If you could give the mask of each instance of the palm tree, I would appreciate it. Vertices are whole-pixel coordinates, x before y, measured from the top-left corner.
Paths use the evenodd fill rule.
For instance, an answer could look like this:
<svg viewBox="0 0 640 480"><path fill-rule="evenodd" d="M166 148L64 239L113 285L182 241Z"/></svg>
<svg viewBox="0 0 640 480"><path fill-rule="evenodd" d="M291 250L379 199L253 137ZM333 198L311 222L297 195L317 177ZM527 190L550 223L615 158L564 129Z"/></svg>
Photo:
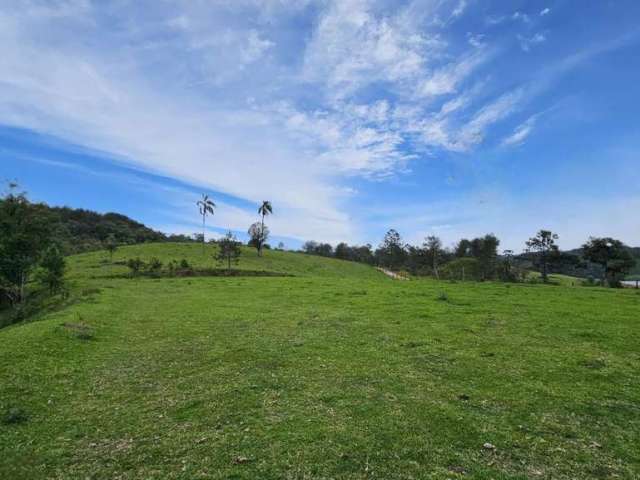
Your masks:
<svg viewBox="0 0 640 480"><path fill-rule="evenodd" d="M203 245L203 252L204 254L205 242L205 219L208 214L214 215L214 210L216 206L214 202L210 199L208 195L203 194L201 199L196 203L199 209L200 215L202 216L203 232L203 239L202 237Z"/></svg>
<svg viewBox="0 0 640 480"><path fill-rule="evenodd" d="M272 206L270 202L265 200L260 207L259 206L258 213L262 216L261 225L261 231L264 237L264 220L265 216L266 216L273 213ZM258 254L261 255L262 247L262 243L261 243L258 250Z"/></svg>

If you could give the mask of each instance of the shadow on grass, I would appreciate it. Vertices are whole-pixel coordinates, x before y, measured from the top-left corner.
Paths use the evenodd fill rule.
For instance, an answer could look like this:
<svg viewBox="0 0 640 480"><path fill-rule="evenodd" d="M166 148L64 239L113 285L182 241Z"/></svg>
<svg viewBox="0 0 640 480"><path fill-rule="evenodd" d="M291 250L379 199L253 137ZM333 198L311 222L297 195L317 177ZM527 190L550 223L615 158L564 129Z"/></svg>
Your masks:
<svg viewBox="0 0 640 480"><path fill-rule="evenodd" d="M294 277L295 275L287 273L259 270L233 269L191 269L187 270L178 270L171 272L164 271L156 272L152 272L146 271L135 274L128 273L97 277L93 278L124 279L131 279L148 278L152 279L165 278L220 277Z"/></svg>
<svg viewBox="0 0 640 480"><path fill-rule="evenodd" d="M12 307L8 307L0 311L0 329L15 325L24 324L36 321L51 313L57 312L77 304L95 301L95 296L101 292L101 288L91 288L75 289L71 287L66 294L60 294L50 295L42 290L40 291L32 292L28 298L23 304Z"/></svg>

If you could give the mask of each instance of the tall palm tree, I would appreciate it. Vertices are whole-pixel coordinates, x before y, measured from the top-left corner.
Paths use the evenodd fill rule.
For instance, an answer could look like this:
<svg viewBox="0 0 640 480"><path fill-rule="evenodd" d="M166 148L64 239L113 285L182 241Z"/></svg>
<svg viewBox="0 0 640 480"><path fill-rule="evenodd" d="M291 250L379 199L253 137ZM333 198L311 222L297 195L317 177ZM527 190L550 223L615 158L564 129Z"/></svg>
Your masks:
<svg viewBox="0 0 640 480"><path fill-rule="evenodd" d="M262 216L261 225L261 233L263 236L263 242L265 241L264 236L264 222L265 216L273 213L272 206L270 201L265 200L259 208L258 213ZM262 247L262 243L261 241L258 251L259 255L261 255Z"/></svg>
<svg viewBox="0 0 640 480"><path fill-rule="evenodd" d="M216 206L214 202L210 199L208 195L202 193L202 199L196 203L199 209L200 215L202 216L203 234L203 252L204 254L205 242L205 224L206 216L209 214L214 215L214 210Z"/></svg>

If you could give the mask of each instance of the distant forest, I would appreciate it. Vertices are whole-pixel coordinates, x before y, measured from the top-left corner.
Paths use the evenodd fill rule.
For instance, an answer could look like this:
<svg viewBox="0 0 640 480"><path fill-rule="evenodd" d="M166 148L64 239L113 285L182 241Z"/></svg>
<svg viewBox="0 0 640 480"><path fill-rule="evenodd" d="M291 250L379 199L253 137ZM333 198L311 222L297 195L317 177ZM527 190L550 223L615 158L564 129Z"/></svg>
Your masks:
<svg viewBox="0 0 640 480"><path fill-rule="evenodd" d="M55 241L66 255L83 252L103 249L106 241L111 237L119 244L133 244L151 242L162 242L166 241L185 242L194 241L193 237L182 235L168 235L150 228L124 215L116 213L108 213L102 214L88 210L65 207L51 207L43 203L32 204L50 224L51 230ZM0 199L0 206L6 200Z"/></svg>

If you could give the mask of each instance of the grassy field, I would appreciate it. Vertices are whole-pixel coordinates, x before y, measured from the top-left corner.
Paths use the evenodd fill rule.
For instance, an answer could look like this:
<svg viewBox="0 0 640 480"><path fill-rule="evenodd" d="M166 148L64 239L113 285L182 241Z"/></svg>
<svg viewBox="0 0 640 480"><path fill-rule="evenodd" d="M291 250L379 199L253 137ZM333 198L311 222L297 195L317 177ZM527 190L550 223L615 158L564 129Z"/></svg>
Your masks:
<svg viewBox="0 0 640 480"><path fill-rule="evenodd" d="M69 306L40 316L36 321L0 329L0 479L280 479L444 479L636 479L640 477L640 296L634 291L554 285L438 282L430 280L395 281L364 265L271 250L261 259L247 249L239 267L289 273L294 277L109 278L126 269L104 263L105 253L84 254L71 259L72 302ZM161 244L122 248L114 260L157 256L164 261L186 258L196 265L214 265L198 246Z"/></svg>

